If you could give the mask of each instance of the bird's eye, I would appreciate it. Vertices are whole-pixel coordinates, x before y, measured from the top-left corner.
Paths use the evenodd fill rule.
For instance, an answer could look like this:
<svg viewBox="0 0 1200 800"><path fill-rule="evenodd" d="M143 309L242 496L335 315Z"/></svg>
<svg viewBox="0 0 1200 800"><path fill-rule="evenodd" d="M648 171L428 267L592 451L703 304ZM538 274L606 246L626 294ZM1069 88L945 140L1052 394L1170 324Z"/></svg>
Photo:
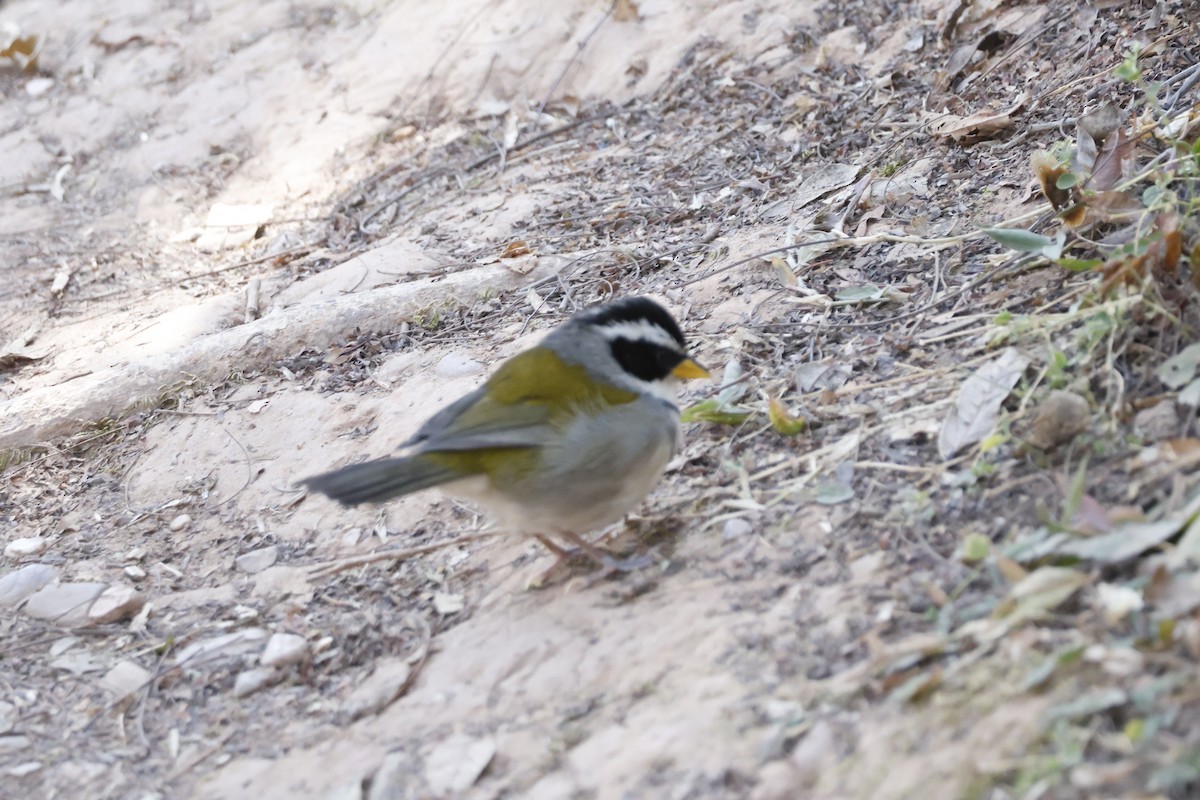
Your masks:
<svg viewBox="0 0 1200 800"><path fill-rule="evenodd" d="M641 339L635 340L620 338L611 341L611 348L614 358L626 372L643 381L651 382L665 379L684 359L684 355L674 349Z"/></svg>

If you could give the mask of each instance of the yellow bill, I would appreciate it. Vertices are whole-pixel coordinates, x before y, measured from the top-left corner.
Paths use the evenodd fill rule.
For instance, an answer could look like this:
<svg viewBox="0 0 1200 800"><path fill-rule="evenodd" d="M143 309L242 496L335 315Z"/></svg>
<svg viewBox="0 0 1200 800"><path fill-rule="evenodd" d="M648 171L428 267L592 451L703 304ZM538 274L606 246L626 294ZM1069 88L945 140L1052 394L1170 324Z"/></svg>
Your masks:
<svg viewBox="0 0 1200 800"><path fill-rule="evenodd" d="M699 364L693 358L686 358L672 370L672 376L685 380L706 378L710 377L710 372Z"/></svg>

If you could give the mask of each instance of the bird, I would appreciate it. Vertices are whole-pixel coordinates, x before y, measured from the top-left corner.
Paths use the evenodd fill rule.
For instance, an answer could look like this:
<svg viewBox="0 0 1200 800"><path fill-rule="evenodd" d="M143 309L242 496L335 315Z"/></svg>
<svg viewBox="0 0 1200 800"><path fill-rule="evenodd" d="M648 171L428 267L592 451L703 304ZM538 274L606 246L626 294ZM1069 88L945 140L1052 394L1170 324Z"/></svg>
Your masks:
<svg viewBox="0 0 1200 800"><path fill-rule="evenodd" d="M404 444L403 454L354 464L301 480L302 484L346 506L385 501L436 486L449 496L478 503L504 529L533 536L557 557L556 565L574 553L556 542L563 541L600 563L608 572L624 566L582 535L619 521L652 491L681 442L678 391L681 381L711 377L709 372L691 355L678 323L663 306L645 296L631 296L581 310L533 346L504 361L482 385L436 413Z"/></svg>

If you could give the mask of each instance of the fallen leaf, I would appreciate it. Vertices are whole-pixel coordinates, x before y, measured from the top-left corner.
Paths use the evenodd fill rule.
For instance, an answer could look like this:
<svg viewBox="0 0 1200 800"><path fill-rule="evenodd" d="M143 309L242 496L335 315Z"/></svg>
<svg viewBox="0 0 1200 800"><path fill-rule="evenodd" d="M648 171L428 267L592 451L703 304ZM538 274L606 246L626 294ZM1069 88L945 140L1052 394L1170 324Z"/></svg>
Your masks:
<svg viewBox="0 0 1200 800"><path fill-rule="evenodd" d="M1053 238L1040 235L1023 229L1007 228L985 228L980 229L987 235L1003 245L1019 252L1038 253L1049 259L1056 259L1061 256L1067 232L1061 231Z"/></svg>
<svg viewBox="0 0 1200 800"><path fill-rule="evenodd" d="M1031 167L1042 189L1043 194L1056 210L1062 209L1071 202L1071 192L1067 189L1061 187L1057 184L1061 177L1069 172L1068 166L1059 162L1053 155L1046 151L1037 151L1031 158Z"/></svg>
<svg viewBox="0 0 1200 800"><path fill-rule="evenodd" d="M1194 522L1200 512L1200 493L1186 505L1186 506L1158 521L1126 523L1114 526L1111 533L1084 539L1073 539L1062 543L1057 549L1058 554L1073 556L1103 564L1115 564L1131 559L1152 548L1157 547Z"/></svg>
<svg viewBox="0 0 1200 800"><path fill-rule="evenodd" d="M1014 348L1007 348L994 360L984 365L964 382L952 411L946 418L939 433L938 444L940 456L948 460L965 447L980 441L991 432L996 423L1001 405L1021 377L1029 363L1029 359Z"/></svg>
<svg viewBox="0 0 1200 800"><path fill-rule="evenodd" d="M821 166L813 173L804 179L793 198L793 211L797 211L823 195L851 184L857 177L861 168L853 165L835 163Z"/></svg>
<svg viewBox="0 0 1200 800"><path fill-rule="evenodd" d="M530 254L532 251L525 240L516 240L508 244L505 248L500 257L503 259L508 258L513 258Z"/></svg>
<svg viewBox="0 0 1200 800"><path fill-rule="evenodd" d="M791 414L783 402L775 398L768 398L768 416L773 428L782 435L793 436L803 432L807 426L806 419Z"/></svg>
<svg viewBox="0 0 1200 800"><path fill-rule="evenodd" d="M1198 368L1200 364L1200 343L1195 343L1186 347L1178 353L1165 361L1157 368L1155 374L1168 388L1177 390L1189 383L1196 377Z"/></svg>
<svg viewBox="0 0 1200 800"><path fill-rule="evenodd" d="M1055 707L1048 712L1048 716L1052 718L1072 718L1089 717L1099 712L1125 704L1128 700L1128 696L1124 690L1117 688L1106 688L1090 692L1068 702Z"/></svg>
<svg viewBox="0 0 1200 800"><path fill-rule="evenodd" d="M1088 576L1082 572L1064 567L1044 566L1030 573L1010 589L1009 596L996 608L995 617L1004 620L1006 630L1020 623L1041 618L1058 607L1089 582Z"/></svg>
<svg viewBox="0 0 1200 800"><path fill-rule="evenodd" d="M0 34L0 58L9 61L12 65L25 72L31 73L37 71L37 58L41 48L39 37L32 34L22 37L17 30L6 27Z"/></svg>
<svg viewBox="0 0 1200 800"><path fill-rule="evenodd" d="M926 126L931 135L946 137L960 144L967 145L990 139L997 133L1015 125L1012 117L1025 103L1025 95L1021 95L1011 107L1001 112L980 112L965 117L951 114L940 114Z"/></svg>

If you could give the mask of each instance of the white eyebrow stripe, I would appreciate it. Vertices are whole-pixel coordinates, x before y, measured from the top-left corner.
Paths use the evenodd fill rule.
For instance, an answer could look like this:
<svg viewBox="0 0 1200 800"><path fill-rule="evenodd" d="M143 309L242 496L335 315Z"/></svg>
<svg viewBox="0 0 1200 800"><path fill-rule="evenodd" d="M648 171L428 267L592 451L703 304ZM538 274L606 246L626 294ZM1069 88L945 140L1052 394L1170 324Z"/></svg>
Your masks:
<svg viewBox="0 0 1200 800"><path fill-rule="evenodd" d="M647 320L613 322L600 325L599 330L610 342L619 339L625 339L633 341L644 341L678 351L684 350L679 342L660 326Z"/></svg>

